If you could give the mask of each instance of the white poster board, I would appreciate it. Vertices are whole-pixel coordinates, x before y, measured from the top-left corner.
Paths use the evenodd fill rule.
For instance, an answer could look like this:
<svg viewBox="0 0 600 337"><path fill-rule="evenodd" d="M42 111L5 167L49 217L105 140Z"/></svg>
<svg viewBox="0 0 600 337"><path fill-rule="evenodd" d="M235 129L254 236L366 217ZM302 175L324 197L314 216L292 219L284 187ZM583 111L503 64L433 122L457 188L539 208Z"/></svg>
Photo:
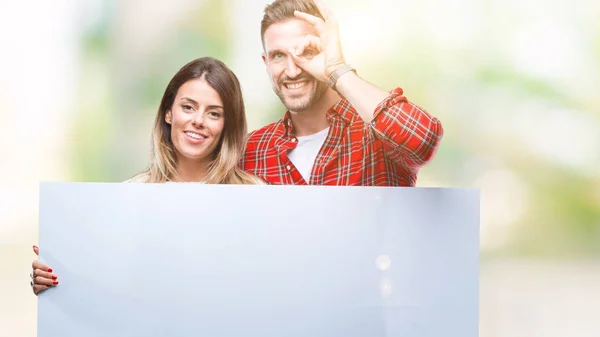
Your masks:
<svg viewBox="0 0 600 337"><path fill-rule="evenodd" d="M396 336L423 337L476 337L478 333L479 194L477 190L456 189L368 187L251 186L180 184L43 183L40 192L40 259L52 267L59 278L60 285L39 295L38 337L84 336L88 337L231 336L389 337Z"/></svg>

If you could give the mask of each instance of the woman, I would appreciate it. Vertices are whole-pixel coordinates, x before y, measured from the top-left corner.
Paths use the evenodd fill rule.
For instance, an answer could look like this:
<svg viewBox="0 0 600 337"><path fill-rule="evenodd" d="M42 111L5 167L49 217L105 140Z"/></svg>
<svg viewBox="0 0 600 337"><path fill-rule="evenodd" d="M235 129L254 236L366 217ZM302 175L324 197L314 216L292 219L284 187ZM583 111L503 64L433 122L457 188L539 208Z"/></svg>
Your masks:
<svg viewBox="0 0 600 337"><path fill-rule="evenodd" d="M262 180L240 169L237 164L243 152L247 127L244 104L239 82L235 74L220 61L213 58L206 57L192 61L179 70L167 86L159 107L152 135L153 153L150 168L127 181L129 182L160 183L169 182L199 182L211 184L264 184ZM35 260L32 265L31 284L35 295L60 283L50 267ZM38 255L38 246L33 246L34 252Z"/></svg>
<svg viewBox="0 0 600 337"><path fill-rule="evenodd" d="M153 151L152 162L148 170L129 180L131 182L140 182L159 183L171 181L176 182L201 182L213 184L263 184L262 180L240 169L237 164L243 152L247 128L244 103L239 82L235 74L220 61L208 57L198 59L187 64L175 75L168 85L162 98L156 119L152 137Z"/></svg>

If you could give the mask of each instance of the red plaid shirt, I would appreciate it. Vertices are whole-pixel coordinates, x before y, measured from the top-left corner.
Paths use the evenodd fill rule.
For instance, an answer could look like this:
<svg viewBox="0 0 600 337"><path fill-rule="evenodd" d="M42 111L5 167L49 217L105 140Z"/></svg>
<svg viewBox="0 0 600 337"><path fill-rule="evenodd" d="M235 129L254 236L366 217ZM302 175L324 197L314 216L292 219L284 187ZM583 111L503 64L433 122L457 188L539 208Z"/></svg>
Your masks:
<svg viewBox="0 0 600 337"><path fill-rule="evenodd" d="M442 138L443 130L440 121L406 99L401 88L397 88L378 105L374 112L374 119L367 125L344 97L327 112L330 129L326 139L315 160L309 183L305 180L286 154L297 145L297 140L292 131L292 125L289 111L278 121L249 134L244 157L240 164L242 168L271 184L386 186L415 186L417 178L418 169L432 159Z"/></svg>

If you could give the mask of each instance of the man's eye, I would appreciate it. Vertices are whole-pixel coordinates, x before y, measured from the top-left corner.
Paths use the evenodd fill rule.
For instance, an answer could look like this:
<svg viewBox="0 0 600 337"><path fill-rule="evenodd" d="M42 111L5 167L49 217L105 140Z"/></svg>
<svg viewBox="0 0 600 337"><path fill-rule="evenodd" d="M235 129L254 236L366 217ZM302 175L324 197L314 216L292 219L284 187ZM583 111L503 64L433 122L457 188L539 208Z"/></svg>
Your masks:
<svg viewBox="0 0 600 337"><path fill-rule="evenodd" d="M311 49L305 49L303 53L304 56L311 57L316 55L317 54L315 50Z"/></svg>

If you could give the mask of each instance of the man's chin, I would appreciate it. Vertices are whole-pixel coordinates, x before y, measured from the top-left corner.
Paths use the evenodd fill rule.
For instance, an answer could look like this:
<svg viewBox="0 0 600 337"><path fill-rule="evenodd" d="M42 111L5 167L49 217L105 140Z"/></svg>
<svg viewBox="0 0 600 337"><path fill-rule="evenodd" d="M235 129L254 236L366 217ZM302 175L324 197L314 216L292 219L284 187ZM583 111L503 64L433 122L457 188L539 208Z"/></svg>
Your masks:
<svg viewBox="0 0 600 337"><path fill-rule="evenodd" d="M310 103L308 99L303 97L304 98L298 99L293 99L287 98L283 100L283 103L288 110L296 112L300 112L305 110L309 108L311 104Z"/></svg>

